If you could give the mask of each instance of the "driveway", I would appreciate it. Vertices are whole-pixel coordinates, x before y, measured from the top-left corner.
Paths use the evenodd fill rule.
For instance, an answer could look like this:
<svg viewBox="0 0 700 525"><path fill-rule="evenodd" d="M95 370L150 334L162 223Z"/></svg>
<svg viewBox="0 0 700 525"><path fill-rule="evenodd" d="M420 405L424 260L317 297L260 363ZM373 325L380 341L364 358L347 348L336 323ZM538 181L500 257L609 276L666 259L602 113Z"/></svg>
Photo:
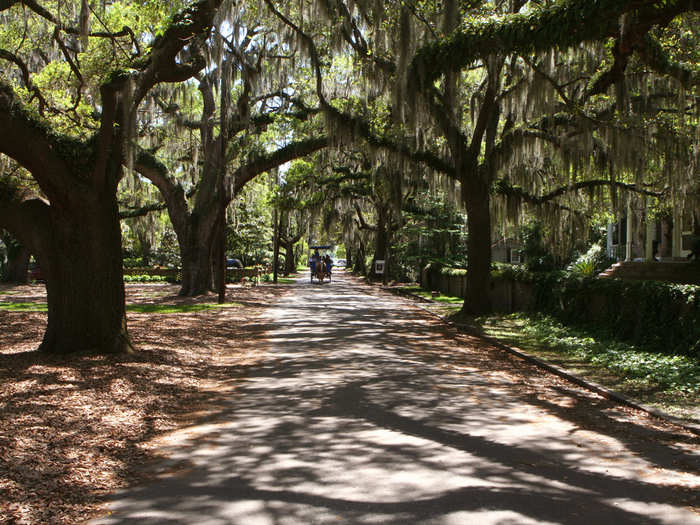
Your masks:
<svg viewBox="0 0 700 525"><path fill-rule="evenodd" d="M295 291L265 311L270 328L260 348L267 358L231 379L243 384L229 399L229 410L177 437L168 450L170 460L162 465L162 475L150 484L116 493L99 524L154 523L269 525L316 524L587 524L700 524L700 445L697 437L628 408L622 407L507 354L479 339L459 334L406 301L367 286L339 271L332 283L310 284L306 276L296 284Z"/></svg>

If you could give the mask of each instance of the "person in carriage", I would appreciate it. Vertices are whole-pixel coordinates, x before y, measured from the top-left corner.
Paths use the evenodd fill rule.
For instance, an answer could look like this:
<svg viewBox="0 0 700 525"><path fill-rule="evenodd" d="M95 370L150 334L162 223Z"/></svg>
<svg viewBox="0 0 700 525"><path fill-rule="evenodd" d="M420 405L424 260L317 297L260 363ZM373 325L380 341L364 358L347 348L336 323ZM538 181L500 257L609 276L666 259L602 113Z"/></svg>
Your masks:
<svg viewBox="0 0 700 525"><path fill-rule="evenodd" d="M324 275L325 271L325 264L324 259L319 253L318 249L315 250L310 260L310 267L312 275L317 277L318 279L322 279Z"/></svg>
<svg viewBox="0 0 700 525"><path fill-rule="evenodd" d="M333 262L329 254L326 254L323 259L323 260L325 264L325 270L330 279L332 271Z"/></svg>
<svg viewBox="0 0 700 525"><path fill-rule="evenodd" d="M313 273L314 272L315 272L317 268L316 267L317 263L322 259L317 248L310 259L310 267Z"/></svg>

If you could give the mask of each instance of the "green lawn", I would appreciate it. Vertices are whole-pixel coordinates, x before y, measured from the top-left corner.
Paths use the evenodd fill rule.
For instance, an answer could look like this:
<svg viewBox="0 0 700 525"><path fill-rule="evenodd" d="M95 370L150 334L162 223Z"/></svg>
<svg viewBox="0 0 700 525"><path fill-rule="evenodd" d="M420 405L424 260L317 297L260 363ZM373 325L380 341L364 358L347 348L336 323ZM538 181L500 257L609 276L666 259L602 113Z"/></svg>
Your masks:
<svg viewBox="0 0 700 525"><path fill-rule="evenodd" d="M461 306L464 301L463 298L441 294L434 297L431 292L424 290L418 286L407 286L400 289L404 292L419 296L439 303L453 305L457 305Z"/></svg>
<svg viewBox="0 0 700 525"><path fill-rule="evenodd" d="M156 313L161 314L188 313L227 308L243 307L240 303L233 302L229 303L203 303L178 305L156 304L134 304L125 306L127 311L139 313Z"/></svg>
<svg viewBox="0 0 700 525"><path fill-rule="evenodd" d="M177 305L157 304L134 304L125 306L127 311L139 313L156 313L160 314L189 313L217 309L223 308L242 307L240 303L233 302L220 304L214 303L204 303ZM47 311L47 305L44 303L14 303L0 302L0 310L19 312L24 312Z"/></svg>
<svg viewBox="0 0 700 525"><path fill-rule="evenodd" d="M668 355L622 342L598 333L593 329L575 328L564 325L551 317L534 314L517 313L507 315L494 315L477 319L485 334L551 360L568 366L577 368L584 372L597 374L600 380L637 397L644 397L652 401L652 397L671 398L696 404L700 393L700 360L686 355ZM606 370L603 373L595 370Z"/></svg>
<svg viewBox="0 0 700 525"><path fill-rule="evenodd" d="M44 303L20 302L0 302L0 310L3 310L15 312L24 312L47 311L47 305Z"/></svg>

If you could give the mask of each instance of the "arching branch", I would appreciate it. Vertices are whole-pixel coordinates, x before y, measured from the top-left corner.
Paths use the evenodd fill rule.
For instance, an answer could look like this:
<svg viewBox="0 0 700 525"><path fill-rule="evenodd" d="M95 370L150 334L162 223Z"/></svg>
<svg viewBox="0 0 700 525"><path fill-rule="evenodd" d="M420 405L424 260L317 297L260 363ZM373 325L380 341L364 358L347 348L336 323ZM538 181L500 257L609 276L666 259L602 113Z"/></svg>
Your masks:
<svg viewBox="0 0 700 525"><path fill-rule="evenodd" d="M138 78L138 83L134 95L134 103L138 104L146 95L151 88L161 82L179 82L189 79L197 72L204 68L206 62L200 44L200 38L208 33L213 24L214 18L222 0L202 0L178 13L163 34L156 38L146 59L135 65L140 69L141 73ZM188 45L191 51L191 57L189 63L178 60L179 53Z"/></svg>
<svg viewBox="0 0 700 525"><path fill-rule="evenodd" d="M543 195L538 196L528 193L520 187L511 185L510 183L504 180L500 180L495 184L496 193L500 195L515 197L524 202L538 206L546 203L568 193L572 193L583 189L587 189L605 186L619 188L628 191L640 194L659 198L663 196L665 192L659 192L646 189L635 184L629 184L621 182L603 179L596 179L592 180L582 181L565 186L560 187Z"/></svg>
<svg viewBox="0 0 700 525"><path fill-rule="evenodd" d="M357 225L360 230L376 231L378 226L368 224L365 220L362 212L358 204L354 202L354 206L357 214L358 220Z"/></svg>
<svg viewBox="0 0 700 525"><path fill-rule="evenodd" d="M319 137L291 143L269 154L258 156L250 160L245 164L236 170L233 176L233 190L235 196L247 183L258 175L281 165L289 161L308 155L328 146L328 137Z"/></svg>
<svg viewBox="0 0 700 525"><path fill-rule="evenodd" d="M28 66L26 64L20 57L4 49L0 49L0 58L14 63L20 70L24 85L27 90L33 93L33 97L36 97L39 101L39 113L43 115L45 107L48 107L48 103L38 87L33 84Z"/></svg>
<svg viewBox="0 0 700 525"><path fill-rule="evenodd" d="M647 34L638 44L636 47L637 54L644 63L658 73L670 76L680 82L685 88L689 88L700 85L700 70L698 67L692 68L676 62L672 61L662 47L660 43L651 36Z"/></svg>
<svg viewBox="0 0 700 525"><path fill-rule="evenodd" d="M700 9L700 0L679 0L672 2L658 2L654 0L569 0L526 14L509 15L502 20L474 23L455 32L445 39L428 44L417 52L409 68L408 82L417 87L426 88L443 74L452 71L460 71L476 60L497 54L519 53L524 54L552 49L573 46L585 41L596 40L617 36L619 31L619 17L628 13L632 14L638 22L650 25L663 24L679 14Z"/></svg>

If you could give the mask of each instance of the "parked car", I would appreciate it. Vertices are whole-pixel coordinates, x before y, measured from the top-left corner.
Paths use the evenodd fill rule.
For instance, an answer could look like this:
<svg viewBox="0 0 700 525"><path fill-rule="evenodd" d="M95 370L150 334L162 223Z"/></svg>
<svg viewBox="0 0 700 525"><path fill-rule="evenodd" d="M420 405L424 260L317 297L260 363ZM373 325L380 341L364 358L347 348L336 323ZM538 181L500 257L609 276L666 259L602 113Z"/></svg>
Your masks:
<svg viewBox="0 0 700 525"><path fill-rule="evenodd" d="M346 259L337 259L335 262L335 266L340 267L345 267L346 265Z"/></svg>
<svg viewBox="0 0 700 525"><path fill-rule="evenodd" d="M243 268L243 264L242 263L239 259L233 258L227 258L226 263L227 269L239 268Z"/></svg>

